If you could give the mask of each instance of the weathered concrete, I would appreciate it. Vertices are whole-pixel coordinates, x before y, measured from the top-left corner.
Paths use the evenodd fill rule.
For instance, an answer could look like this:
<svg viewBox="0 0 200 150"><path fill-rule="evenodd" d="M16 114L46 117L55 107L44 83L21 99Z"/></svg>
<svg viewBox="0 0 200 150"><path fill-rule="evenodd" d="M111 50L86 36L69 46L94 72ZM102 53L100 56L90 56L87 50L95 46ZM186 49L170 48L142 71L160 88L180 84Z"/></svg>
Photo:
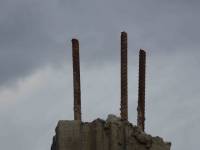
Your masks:
<svg viewBox="0 0 200 150"><path fill-rule="evenodd" d="M52 150L170 150L171 144L163 141L163 139L159 137L153 137L145 133L139 128L126 121L122 121L117 117L113 115L109 115L106 121L99 119L97 119L90 123L85 122L85 123L81 122L77 120L73 121L59 121L56 130L56 134L53 139L53 143L51 149Z"/></svg>

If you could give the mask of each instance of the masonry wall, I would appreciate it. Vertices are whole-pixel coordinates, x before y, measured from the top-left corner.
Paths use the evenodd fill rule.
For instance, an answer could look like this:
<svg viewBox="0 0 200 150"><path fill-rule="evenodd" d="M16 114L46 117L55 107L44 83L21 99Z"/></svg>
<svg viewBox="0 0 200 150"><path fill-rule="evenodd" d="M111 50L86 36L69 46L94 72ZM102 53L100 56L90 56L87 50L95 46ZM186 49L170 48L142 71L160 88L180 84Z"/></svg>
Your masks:
<svg viewBox="0 0 200 150"><path fill-rule="evenodd" d="M90 123L85 123L78 121L59 121L56 130L56 134L53 139L51 150L170 150L171 143L167 142L164 142L162 138L158 137L153 137L141 131L141 129L135 126L128 122L123 122L118 118L110 114L106 121L99 119L95 120Z"/></svg>

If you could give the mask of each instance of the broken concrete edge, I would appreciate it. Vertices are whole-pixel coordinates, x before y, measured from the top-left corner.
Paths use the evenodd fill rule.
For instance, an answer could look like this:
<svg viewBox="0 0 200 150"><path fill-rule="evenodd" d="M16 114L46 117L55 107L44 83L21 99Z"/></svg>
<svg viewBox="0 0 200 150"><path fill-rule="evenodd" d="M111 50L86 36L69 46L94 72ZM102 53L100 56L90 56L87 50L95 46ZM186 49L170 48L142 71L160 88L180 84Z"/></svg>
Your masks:
<svg viewBox="0 0 200 150"><path fill-rule="evenodd" d="M136 139L141 143L146 143L146 141L150 140L148 139L153 139L152 143L153 142L157 142L158 141L166 144L170 146L171 148L171 142L167 141L164 141L163 138L162 138L158 136L156 136L154 137L149 134L145 133L141 128L127 121L120 121L122 120L118 117L112 114L109 114L106 120L106 121L103 120L98 118L99 119L97 119L92 122L100 120L103 121L107 124L111 123L122 124L122 123L126 126L128 126L134 129L136 134L135 135Z"/></svg>
<svg viewBox="0 0 200 150"><path fill-rule="evenodd" d="M170 149L172 143L164 141L161 137L157 136L154 137L142 131L142 129L138 127L127 121L122 121L119 117L115 117L117 116L111 114L110 116L109 114L106 120L99 118L96 119L91 122L82 122L79 120L61 120L59 121L55 130L56 134L53 138L53 141L51 149L54 150L55 150L56 142L57 144L56 139L58 138L60 131L65 131L62 129L66 128L66 124L67 125L69 126L70 124L76 126L80 126L80 128L85 125L92 127L94 126L94 128L93 129L97 128L95 126L97 125L101 125L104 129L106 131L110 132L111 129L112 131L111 127L115 126L119 128L123 128L129 132L126 136L130 136L134 138L136 141L142 145L145 145L146 148L151 150L158 149L160 150L159 147L167 147L164 149ZM118 132L117 130L116 132Z"/></svg>

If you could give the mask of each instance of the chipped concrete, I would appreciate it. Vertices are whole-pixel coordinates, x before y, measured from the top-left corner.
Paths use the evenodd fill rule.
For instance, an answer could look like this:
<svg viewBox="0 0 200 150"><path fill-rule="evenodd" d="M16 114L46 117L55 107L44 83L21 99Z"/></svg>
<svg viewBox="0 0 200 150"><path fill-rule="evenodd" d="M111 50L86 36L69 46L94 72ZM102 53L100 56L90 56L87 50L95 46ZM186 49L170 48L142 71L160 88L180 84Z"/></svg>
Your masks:
<svg viewBox="0 0 200 150"><path fill-rule="evenodd" d="M122 121L117 117L113 115L109 115L106 121L99 119L97 119L90 123L77 121L59 121L56 130L56 134L53 139L51 150L170 150L171 144L168 142L164 142L162 138L158 137L153 137L145 133L139 128L126 121Z"/></svg>

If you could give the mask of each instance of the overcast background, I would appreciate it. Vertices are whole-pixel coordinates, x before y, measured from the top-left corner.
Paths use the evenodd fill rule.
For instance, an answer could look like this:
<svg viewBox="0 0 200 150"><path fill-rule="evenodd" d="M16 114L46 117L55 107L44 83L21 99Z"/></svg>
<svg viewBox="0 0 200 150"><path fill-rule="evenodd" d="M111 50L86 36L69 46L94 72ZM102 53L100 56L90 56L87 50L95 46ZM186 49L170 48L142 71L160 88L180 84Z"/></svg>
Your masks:
<svg viewBox="0 0 200 150"><path fill-rule="evenodd" d="M136 125L136 118L138 75L138 52L140 48L146 49L147 53L146 118L146 133L162 136L167 141L172 141L172 150L181 150L198 149L199 145L200 123L200 82L199 78L200 74L199 68L200 64L200 18L200 0L170 0L166 1L160 0L66 0L0 0L0 121L0 149L7 150L50 150L53 135L58 120L65 119L73 119L73 102L71 46L71 38L78 38L80 42L82 99L83 121L90 121L98 117L105 119L108 114L112 113L119 116L120 96L120 32L125 30L128 34L129 54L129 120Z"/></svg>

